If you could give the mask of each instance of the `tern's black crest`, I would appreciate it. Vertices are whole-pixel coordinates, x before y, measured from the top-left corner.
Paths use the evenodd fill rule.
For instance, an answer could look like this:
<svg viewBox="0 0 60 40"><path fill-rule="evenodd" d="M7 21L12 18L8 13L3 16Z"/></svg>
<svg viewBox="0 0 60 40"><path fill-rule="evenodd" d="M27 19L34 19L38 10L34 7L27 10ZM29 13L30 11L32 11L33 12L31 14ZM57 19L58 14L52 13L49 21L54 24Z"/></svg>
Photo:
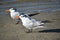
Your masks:
<svg viewBox="0 0 60 40"><path fill-rule="evenodd" d="M24 13L20 13L21 16L24 17L28 17L28 15Z"/></svg>
<svg viewBox="0 0 60 40"><path fill-rule="evenodd" d="M16 11L18 10L15 8L9 8Z"/></svg>
<svg viewBox="0 0 60 40"><path fill-rule="evenodd" d="M15 9L14 7L13 10L17 11L16 7Z"/></svg>
<svg viewBox="0 0 60 40"><path fill-rule="evenodd" d="M19 14L22 15L26 15L23 13Z"/></svg>

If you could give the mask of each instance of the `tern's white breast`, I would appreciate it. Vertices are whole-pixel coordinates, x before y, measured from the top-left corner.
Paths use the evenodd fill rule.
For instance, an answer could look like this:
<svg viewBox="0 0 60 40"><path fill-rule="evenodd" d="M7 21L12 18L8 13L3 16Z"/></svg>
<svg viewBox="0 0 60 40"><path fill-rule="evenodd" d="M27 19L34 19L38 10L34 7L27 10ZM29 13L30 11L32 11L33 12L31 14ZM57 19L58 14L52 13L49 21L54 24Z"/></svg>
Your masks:
<svg viewBox="0 0 60 40"><path fill-rule="evenodd" d="M24 26L32 26L33 25L32 21L28 18L21 18L22 22Z"/></svg>
<svg viewBox="0 0 60 40"><path fill-rule="evenodd" d="M17 12L12 12L10 13L11 17L11 18L15 19L16 16L19 16L19 13Z"/></svg>

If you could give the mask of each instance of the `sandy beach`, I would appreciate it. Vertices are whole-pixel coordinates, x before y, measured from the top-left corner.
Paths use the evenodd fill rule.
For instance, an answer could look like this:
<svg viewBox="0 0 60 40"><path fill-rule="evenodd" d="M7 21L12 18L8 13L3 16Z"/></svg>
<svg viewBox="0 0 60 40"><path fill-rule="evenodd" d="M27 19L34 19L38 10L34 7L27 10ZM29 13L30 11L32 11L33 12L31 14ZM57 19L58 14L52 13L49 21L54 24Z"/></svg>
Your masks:
<svg viewBox="0 0 60 40"><path fill-rule="evenodd" d="M49 20L51 22L48 23L46 23L43 25L47 28L42 29L38 29L32 31L34 32L31 33L26 33L25 30L26 30L25 27L21 24L19 24L15 25L14 21L10 18L9 14L5 14L7 15L0 14L0 40L60 40L60 12L58 11L54 12L47 12L45 13L43 12L38 15L32 16L32 18L35 18L37 20Z"/></svg>

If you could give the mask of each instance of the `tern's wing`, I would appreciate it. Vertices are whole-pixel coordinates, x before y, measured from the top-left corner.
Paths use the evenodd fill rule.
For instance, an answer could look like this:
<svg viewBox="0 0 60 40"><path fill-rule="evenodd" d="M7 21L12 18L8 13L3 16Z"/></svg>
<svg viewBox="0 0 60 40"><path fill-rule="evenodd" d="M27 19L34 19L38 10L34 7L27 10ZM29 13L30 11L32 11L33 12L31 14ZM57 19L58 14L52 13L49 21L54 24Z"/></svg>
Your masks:
<svg viewBox="0 0 60 40"><path fill-rule="evenodd" d="M31 20L34 25L38 25L40 23L36 21L38 20L32 19Z"/></svg>
<svg viewBox="0 0 60 40"><path fill-rule="evenodd" d="M45 24L40 21L34 20L36 19L31 19L35 27L36 26L40 25Z"/></svg>

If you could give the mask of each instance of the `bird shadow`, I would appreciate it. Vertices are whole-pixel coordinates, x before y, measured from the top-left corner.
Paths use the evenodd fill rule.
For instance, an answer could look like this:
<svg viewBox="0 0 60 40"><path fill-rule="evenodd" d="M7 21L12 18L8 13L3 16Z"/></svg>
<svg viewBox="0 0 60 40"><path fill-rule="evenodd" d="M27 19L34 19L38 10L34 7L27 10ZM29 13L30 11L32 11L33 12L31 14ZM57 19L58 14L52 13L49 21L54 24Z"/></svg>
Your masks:
<svg viewBox="0 0 60 40"><path fill-rule="evenodd" d="M60 29L46 29L48 30L38 31L41 32L53 32L60 33Z"/></svg>

